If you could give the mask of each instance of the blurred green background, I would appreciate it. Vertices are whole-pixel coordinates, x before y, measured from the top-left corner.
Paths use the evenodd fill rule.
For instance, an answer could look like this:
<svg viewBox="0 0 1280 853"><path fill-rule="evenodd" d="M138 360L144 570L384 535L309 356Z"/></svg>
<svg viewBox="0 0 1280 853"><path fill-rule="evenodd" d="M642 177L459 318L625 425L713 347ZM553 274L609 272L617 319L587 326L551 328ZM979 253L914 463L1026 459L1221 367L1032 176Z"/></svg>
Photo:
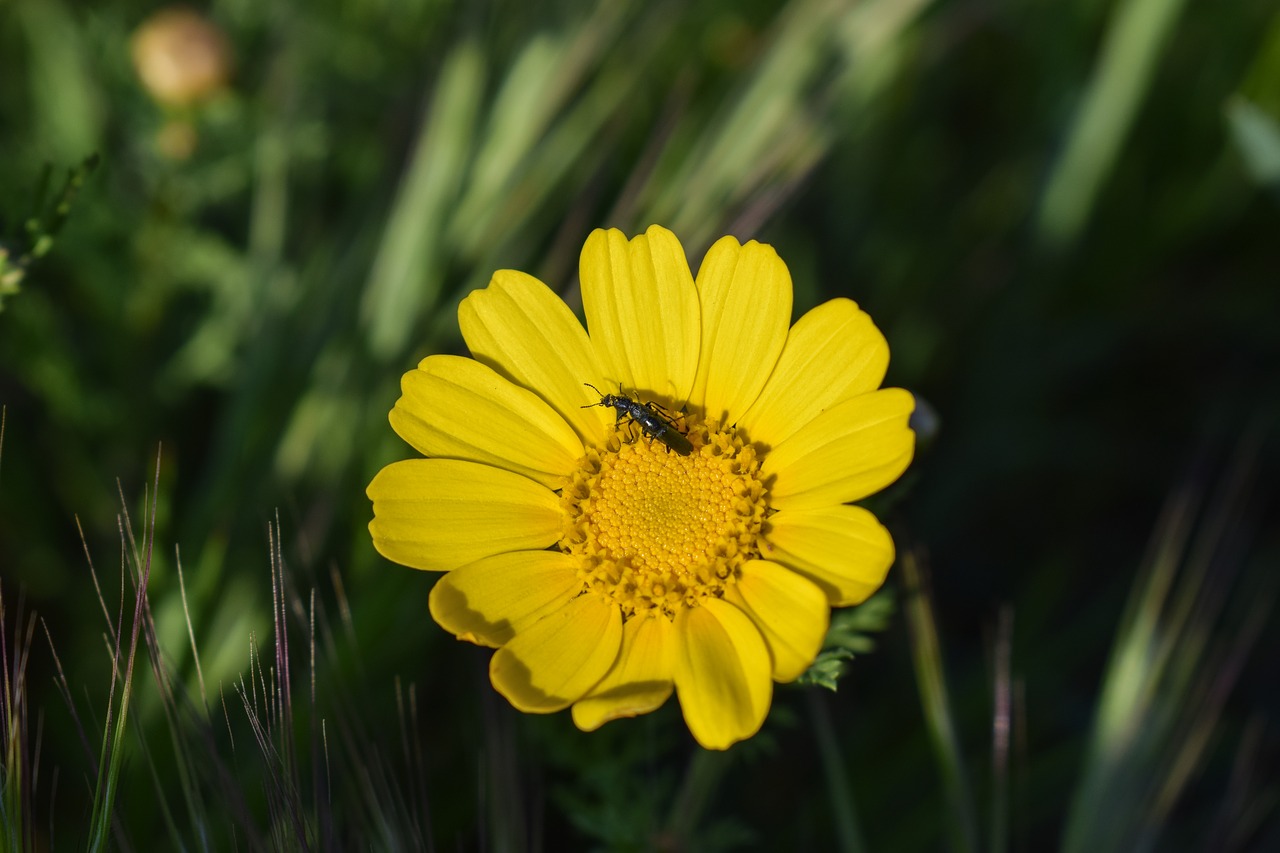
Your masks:
<svg viewBox="0 0 1280 853"><path fill-rule="evenodd" d="M0 4L0 406L0 565L7 641L5 838L34 847L164 849L415 849L1263 850L1280 848L1275 603L1280 547L1280 11L1272 0L1065 0L516 3L415 0L226 0L160 23L178 28L176 54L139 35L157 3L8 0ZM795 278L797 314L834 295L855 298L883 328L894 354L888 378L928 404L917 460L905 480L871 505L894 530L901 558L877 611L860 617L877 648L853 661L837 692L780 687L765 733L723 756L698 755L674 708L583 735L565 715L520 717L488 688L485 651L458 644L428 619L429 576L384 562L369 544L364 486L384 463L413 454L386 425L402 373L429 352L462 352L455 305L499 267L533 272L575 304L578 249L595 226L638 233L654 221L675 230L696 266L705 247L725 232L774 244ZM149 601L113 804L93 795L111 688L113 630L133 626L130 576L149 564ZM184 84L183 59L213 63ZM287 655L272 629L288 623Z"/></svg>

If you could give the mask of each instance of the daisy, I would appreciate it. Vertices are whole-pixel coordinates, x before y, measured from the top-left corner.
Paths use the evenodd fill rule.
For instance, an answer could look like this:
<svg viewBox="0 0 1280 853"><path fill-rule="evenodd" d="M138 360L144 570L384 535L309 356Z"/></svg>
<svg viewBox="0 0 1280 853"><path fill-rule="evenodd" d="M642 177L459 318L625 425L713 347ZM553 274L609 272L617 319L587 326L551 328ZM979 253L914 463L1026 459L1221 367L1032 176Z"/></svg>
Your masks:
<svg viewBox="0 0 1280 853"><path fill-rule="evenodd" d="M586 329L550 288L529 275L504 269L461 303L458 322L473 358L433 354L405 376L390 421L395 431L426 458L395 462L383 469L367 488L376 516L369 526L376 549L394 562L443 574L429 594L432 618L461 640L495 648L489 669L493 686L521 712L548 713L571 707L576 726L591 731L608 721L654 711L675 692L690 732L705 749L723 749L758 732L770 705L773 685L799 678L820 651L832 607L861 603L882 584L895 555L891 536L869 511L850 504L883 489L904 471L913 455L912 395L900 389L879 389L889 360L887 344L868 316L847 298L825 302L791 325L792 285L788 269L770 246L723 237L708 250L695 281L682 246L672 233L656 225L630 241L618 230L597 230L587 238L579 263Z"/></svg>

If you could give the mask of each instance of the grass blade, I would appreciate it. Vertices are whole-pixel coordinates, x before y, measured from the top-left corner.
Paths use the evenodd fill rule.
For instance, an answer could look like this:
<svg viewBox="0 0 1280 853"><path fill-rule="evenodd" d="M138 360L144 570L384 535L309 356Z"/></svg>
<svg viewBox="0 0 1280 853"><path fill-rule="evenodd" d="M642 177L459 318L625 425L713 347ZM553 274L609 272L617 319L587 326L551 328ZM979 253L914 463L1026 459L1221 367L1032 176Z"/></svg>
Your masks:
<svg viewBox="0 0 1280 853"><path fill-rule="evenodd" d="M1037 217L1037 230L1041 242L1054 247L1072 242L1087 222L1100 190L1113 167L1124 140L1154 77L1156 67L1186 0L1125 0L1117 6L1107 29L1098 62L1069 132L1067 143L1052 172L1043 195Z"/></svg>
<svg viewBox="0 0 1280 853"><path fill-rule="evenodd" d="M904 608L918 687L934 757L942 777L944 793L948 806L946 833L953 850L974 853L979 849L976 810L963 759L945 676L936 623L930 598L916 552L907 550L900 559L905 585Z"/></svg>

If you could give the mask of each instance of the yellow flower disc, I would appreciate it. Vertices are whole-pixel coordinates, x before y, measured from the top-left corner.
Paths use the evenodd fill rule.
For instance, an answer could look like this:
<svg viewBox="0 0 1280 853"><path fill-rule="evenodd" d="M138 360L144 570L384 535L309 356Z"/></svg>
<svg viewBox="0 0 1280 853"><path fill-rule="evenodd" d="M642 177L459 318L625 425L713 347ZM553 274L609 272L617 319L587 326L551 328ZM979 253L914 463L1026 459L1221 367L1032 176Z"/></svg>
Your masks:
<svg viewBox="0 0 1280 853"><path fill-rule="evenodd" d="M740 575L742 563L759 556L757 540L765 515L764 489L754 448L732 430L689 414L678 421L695 449L687 457L672 452L658 440L628 435L628 425L613 429L602 448L590 448L561 495L566 522L560 548L581 558L580 574L586 591L620 607L625 620L655 611L672 620L681 609L695 607L707 597L721 598Z"/></svg>

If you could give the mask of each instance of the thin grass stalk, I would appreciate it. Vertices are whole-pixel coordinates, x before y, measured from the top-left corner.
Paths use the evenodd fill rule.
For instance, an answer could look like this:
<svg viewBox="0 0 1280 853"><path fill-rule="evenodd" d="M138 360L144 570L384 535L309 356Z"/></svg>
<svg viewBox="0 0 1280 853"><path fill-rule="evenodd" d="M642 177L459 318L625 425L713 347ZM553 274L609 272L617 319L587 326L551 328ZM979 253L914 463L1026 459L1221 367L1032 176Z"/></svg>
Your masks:
<svg viewBox="0 0 1280 853"><path fill-rule="evenodd" d="M319 848L329 850L338 848L334 832L329 768L326 751L322 756L323 734L323 725L317 701L316 688L316 665L317 651L315 627L316 599L314 587L310 593L308 612L308 641L309 663L309 750L312 779L312 802L318 818L317 838Z"/></svg>
<svg viewBox="0 0 1280 853"><path fill-rule="evenodd" d="M862 831L856 805L842 753L825 696L815 689L810 689L806 691L814 737L832 810L839 848L842 853L862 853L868 849Z"/></svg>
<svg viewBox="0 0 1280 853"><path fill-rule="evenodd" d="M1264 576L1260 587L1247 596L1244 615L1228 620L1235 628L1229 641L1222 643L1216 653L1209 646L1209 635L1224 607L1233 562L1231 551L1239 551L1238 530L1247 514L1246 499L1256 468L1256 433L1240 443L1235 462L1219 495L1211 503L1215 510L1204 525L1189 558L1194 591L1180 595L1170 619L1174 633L1187 638L1180 658L1189 659L1183 681L1190 699L1182 733L1174 738L1177 749L1155 800L1154 811L1162 824L1197 768L1217 726L1222 707L1273 608L1280 583L1271 575ZM1213 581L1201 592L1207 577Z"/></svg>
<svg viewBox="0 0 1280 853"><path fill-rule="evenodd" d="M169 802L170 791L162 778L147 737L147 729L137 723L135 718L134 724L137 728L137 746L142 756L142 763L147 768L155 794L153 802L163 821L176 848L184 847L182 835ZM180 770L181 779L180 786L183 789L188 808L193 807L189 797L185 796L190 787L190 782ZM170 736L176 752L180 746L174 729L170 726Z"/></svg>
<svg viewBox="0 0 1280 853"><path fill-rule="evenodd" d="M409 688L409 720L414 724L410 727L412 746L412 758L408 767L417 792L416 805L415 826L420 826L416 816L421 815L421 836L426 839L426 846L429 853L435 849L427 782L427 771L420 729L416 722L421 719L418 706L416 685L410 683Z"/></svg>
<svg viewBox="0 0 1280 853"><path fill-rule="evenodd" d="M675 849L692 849L695 845L695 832L712 800L721 781L734 761L733 755L726 751L714 751L696 748L691 755L680 790L677 794L663 833L664 840Z"/></svg>
<svg viewBox="0 0 1280 853"><path fill-rule="evenodd" d="M101 742L95 766L97 770L90 822L90 850L100 849L104 843L109 822L109 812L103 810L104 787L110 777L112 756L111 750L117 687L123 681L121 643L124 627L123 616L125 597L124 574L127 570L123 532L121 532L121 585L118 612L109 653L112 666L112 672Z"/></svg>
<svg viewBox="0 0 1280 853"><path fill-rule="evenodd" d="M418 719L415 685L409 684L407 691L407 702L398 675L395 681L396 706L400 732L403 765L407 772L408 789L404 796L414 804L415 808L406 808L409 823L418 847L422 847L425 839L426 847L433 849L429 807L426 794L426 782L421 741L417 726L412 723Z"/></svg>
<svg viewBox="0 0 1280 853"><path fill-rule="evenodd" d="M179 582L179 590L183 611L184 620L190 645L200 693L202 707L207 717L209 709L207 693L192 621L179 548L175 544L175 565Z"/></svg>
<svg viewBox="0 0 1280 853"><path fill-rule="evenodd" d="M215 831L228 824L242 830L252 849L261 849L264 843L244 798L240 783L233 775L212 735L207 709L200 713L188 703L183 702L183 694L174 692L171 687L163 687L165 717L181 793L195 838L194 846L202 850L219 849ZM137 734L143 757L156 787L156 802L170 830L175 848L185 848L192 842L173 816L169 800L173 793L172 786L163 782L145 731L139 730ZM171 686L172 678L162 660L156 663L158 682ZM216 803L217 815L211 815L206 807Z"/></svg>
<svg viewBox="0 0 1280 853"><path fill-rule="evenodd" d="M237 688L256 743L263 759L265 791L267 802L271 845L274 849L310 849L304 845L299 848L297 840L306 838L293 808L293 800L281 771L283 760L274 741L271 726L271 709L264 703L259 705L255 687L246 688L243 678ZM294 832L292 838L284 834L287 828L292 828ZM261 663L253 665L261 672Z"/></svg>
<svg viewBox="0 0 1280 853"><path fill-rule="evenodd" d="M1223 619L1246 512L1246 492L1256 466L1256 434L1240 442L1231 470L1198 523L1194 517L1198 502L1189 489L1174 495L1153 538L1152 553L1117 635L1087 753L1082 778L1064 830L1064 851L1155 850L1176 804L1201 764L1217 729L1222 708L1273 607L1278 583L1268 576L1259 588L1236 592L1237 614Z"/></svg>
<svg viewBox="0 0 1280 853"><path fill-rule="evenodd" d="M1267 723L1261 715L1256 715L1247 722L1236 749L1227 786L1214 819L1203 836L1205 841L1201 848L1228 851L1244 850L1249 839L1258 832L1264 820L1280 803L1280 792L1257 793L1262 787L1262 778L1271 768L1260 767L1265 730Z"/></svg>
<svg viewBox="0 0 1280 853"><path fill-rule="evenodd" d="M491 849L499 853L527 853L529 846L525 831L528 824L528 805L521 781L522 776L513 715L486 691L483 701L484 727L484 769L481 777L484 793L482 814Z"/></svg>
<svg viewBox="0 0 1280 853"><path fill-rule="evenodd" d="M22 774L19 762L25 731L24 720L19 716L23 711L17 697L18 671L10 671L7 643L6 616L3 588L0 586L0 687L3 691L3 704L0 708L0 739L4 741L3 790L0 799L0 828L4 831L6 850L18 850L25 839L24 825L21 804L18 800L20 795Z"/></svg>
<svg viewBox="0 0 1280 853"><path fill-rule="evenodd" d="M103 613L104 623L108 632L109 640L112 645L117 644L117 636L114 623L111 617L99 580L85 533L79 517L75 516L75 522L82 549L98 601Z"/></svg>
<svg viewBox="0 0 1280 853"><path fill-rule="evenodd" d="M193 758L190 743L185 733L193 715L183 713L172 675L167 665L161 648L149 594L145 585L140 585L137 591L142 595L142 631L166 729L171 745L171 752L178 777L178 785L192 826L198 828L200 838L208 845L207 828L213 824L205 809L206 798L201 795L195 767L219 763L216 754ZM159 769L147 741L150 726L138 725L138 741L144 760L157 787L157 804L176 846L186 846L169 802L170 790L161 784ZM132 527L127 512L125 518L126 535L137 553ZM154 532L150 547L154 549Z"/></svg>
<svg viewBox="0 0 1280 853"><path fill-rule="evenodd" d="M908 549L900 559L906 589L904 610L917 682L933 751L942 779L944 795L948 805L947 835L952 849L966 853L976 853L979 847L977 830L978 819L963 760L945 677L935 618L917 554Z"/></svg>
<svg viewBox="0 0 1280 853"><path fill-rule="evenodd" d="M271 562L274 650L273 689L276 700L272 717L284 765L282 769L287 776L288 786L294 806L295 822L301 832L305 824L300 795L301 789L293 727L294 719L290 662L289 636L286 612L284 566L278 514L274 524L267 527Z"/></svg>
<svg viewBox="0 0 1280 853"><path fill-rule="evenodd" d="M1207 682L1190 691L1199 700L1192 702L1187 714L1188 721L1174 739L1175 751L1159 786L1152 809L1153 824L1160 828L1169 819L1179 799L1201 764L1217 730L1223 707L1243 668L1244 663L1266 624L1275 605L1275 591L1274 587L1254 601L1236 634L1230 647L1204 667ZM1154 846L1155 839L1151 838L1149 846Z"/></svg>
<svg viewBox="0 0 1280 853"><path fill-rule="evenodd" d="M365 694L357 695L338 689L330 699L337 706L333 721L322 721L320 732L326 776L330 771L329 722L335 723L337 742L344 770L339 775L352 781L347 790L355 790L357 799L349 801L345 816L353 826L363 823L362 838L378 838L381 846L387 848L435 849L429 833L429 820L420 819L419 815L429 815L426 805L425 772L418 768L423 775L420 812L416 811L410 800L412 786L396 778L376 737L365 724ZM318 618L316 627L325 639L324 647L335 662L338 656L332 628L326 618ZM411 701L411 712L404 725L417 718L415 701ZM339 592L339 610L343 611L344 599ZM401 702L398 682L396 701ZM317 612L322 615L324 609L317 606ZM428 826L426 835L421 829Z"/></svg>
<svg viewBox="0 0 1280 853"><path fill-rule="evenodd" d="M1014 699L1011 669L1013 622L1013 611L1007 606L1000 610L994 650L993 704L992 727L992 772L991 817L989 832L989 850L993 853L1006 853L1009 843L1009 818L1010 814L1009 793L1009 771Z"/></svg>
<svg viewBox="0 0 1280 853"><path fill-rule="evenodd" d="M89 774L96 778L98 774L98 766L96 762L96 754L75 705L61 660L57 654L47 623L41 618L41 626L45 634L55 666L55 684L63 698L71 714L73 722L85 753L85 757L89 764Z"/></svg>
<svg viewBox="0 0 1280 853"><path fill-rule="evenodd" d="M25 653L21 657L21 666L18 665L18 652L15 648L15 664L10 668L7 641L5 600L0 586L0 687L3 691L3 704L0 708L0 740L4 741L3 791L0 800L0 827L3 831L7 850L29 849L31 826L30 815L26 807L30 794L24 796L22 784L26 742L26 710L22 698L25 691ZM0 465L2 465L7 408L0 405ZM15 627L15 646L19 635Z"/></svg>
<svg viewBox="0 0 1280 853"><path fill-rule="evenodd" d="M319 712L318 679L320 640L336 662L338 655L333 628L328 624L314 590L305 601L287 577L289 569L283 558L281 530L277 519L269 531L272 559L274 658L270 666L265 666L256 641L252 641L249 672L236 686L265 767L264 777L274 846L289 849L341 849L341 840L351 833L381 849L432 849L432 842L407 799L413 787L394 777L375 738L365 729L361 710L367 706L342 694L335 697L339 709L334 721L322 719ZM308 634L308 687L311 779L305 788L298 748L293 740L301 727L290 687L296 674L287 633L291 616ZM329 739L330 722L337 722L342 767L336 776L348 783L341 788L356 798L338 801L347 808L334 814L331 790L334 776ZM411 717L416 718L416 699L410 699ZM340 611L346 604L339 594ZM425 806L425 780L421 797Z"/></svg>
<svg viewBox="0 0 1280 853"><path fill-rule="evenodd" d="M39 747L32 754L30 742L26 673L36 620L33 613L26 621L28 627L23 631L23 605L20 597L14 625L13 644L11 650L8 643L6 603L0 588L0 675L2 679L3 705L0 709L0 739L4 742L3 765L3 794L0 798L0 839L12 850L35 850L34 813Z"/></svg>
<svg viewBox="0 0 1280 853"><path fill-rule="evenodd" d="M1024 677L1013 681L1013 754L1011 778L1013 782L1010 803L1014 815L1020 816L1025 812L1028 798L1023 793L1029 790L1031 781L1028 735L1026 683ZM1014 818L1010 828L1015 837L1013 846L1017 851L1032 850L1030 821Z"/></svg>
<svg viewBox="0 0 1280 853"><path fill-rule="evenodd" d="M250 702L241 685L242 700L261 754L268 769L268 801L272 830L276 837L276 843L288 849L311 850L315 841L306 815L293 732L294 725L290 673L284 569L278 517L275 524L267 527L271 567L273 624L273 662L270 668L270 681L255 647L251 651L250 682L254 684L254 700ZM293 831L293 838L283 835L286 827ZM256 698L260 685L262 698L260 705ZM253 677L255 667L259 677L255 684Z"/></svg>
<svg viewBox="0 0 1280 853"><path fill-rule="evenodd" d="M158 447L150 506L150 516L142 544L140 574L136 584L133 618L124 677L120 689L118 717L113 724L109 702L98 776L91 813L89 851L103 850L113 824L114 805L124 754L123 744L126 730L138 641L142 626L147 587L150 576L158 506L161 452ZM122 621L116 635L111 697L115 696L120 657L119 639L124 630ZM126 505L120 531L123 547L126 537L125 527L128 518ZM127 571L128 561L122 559L122 572Z"/></svg>

